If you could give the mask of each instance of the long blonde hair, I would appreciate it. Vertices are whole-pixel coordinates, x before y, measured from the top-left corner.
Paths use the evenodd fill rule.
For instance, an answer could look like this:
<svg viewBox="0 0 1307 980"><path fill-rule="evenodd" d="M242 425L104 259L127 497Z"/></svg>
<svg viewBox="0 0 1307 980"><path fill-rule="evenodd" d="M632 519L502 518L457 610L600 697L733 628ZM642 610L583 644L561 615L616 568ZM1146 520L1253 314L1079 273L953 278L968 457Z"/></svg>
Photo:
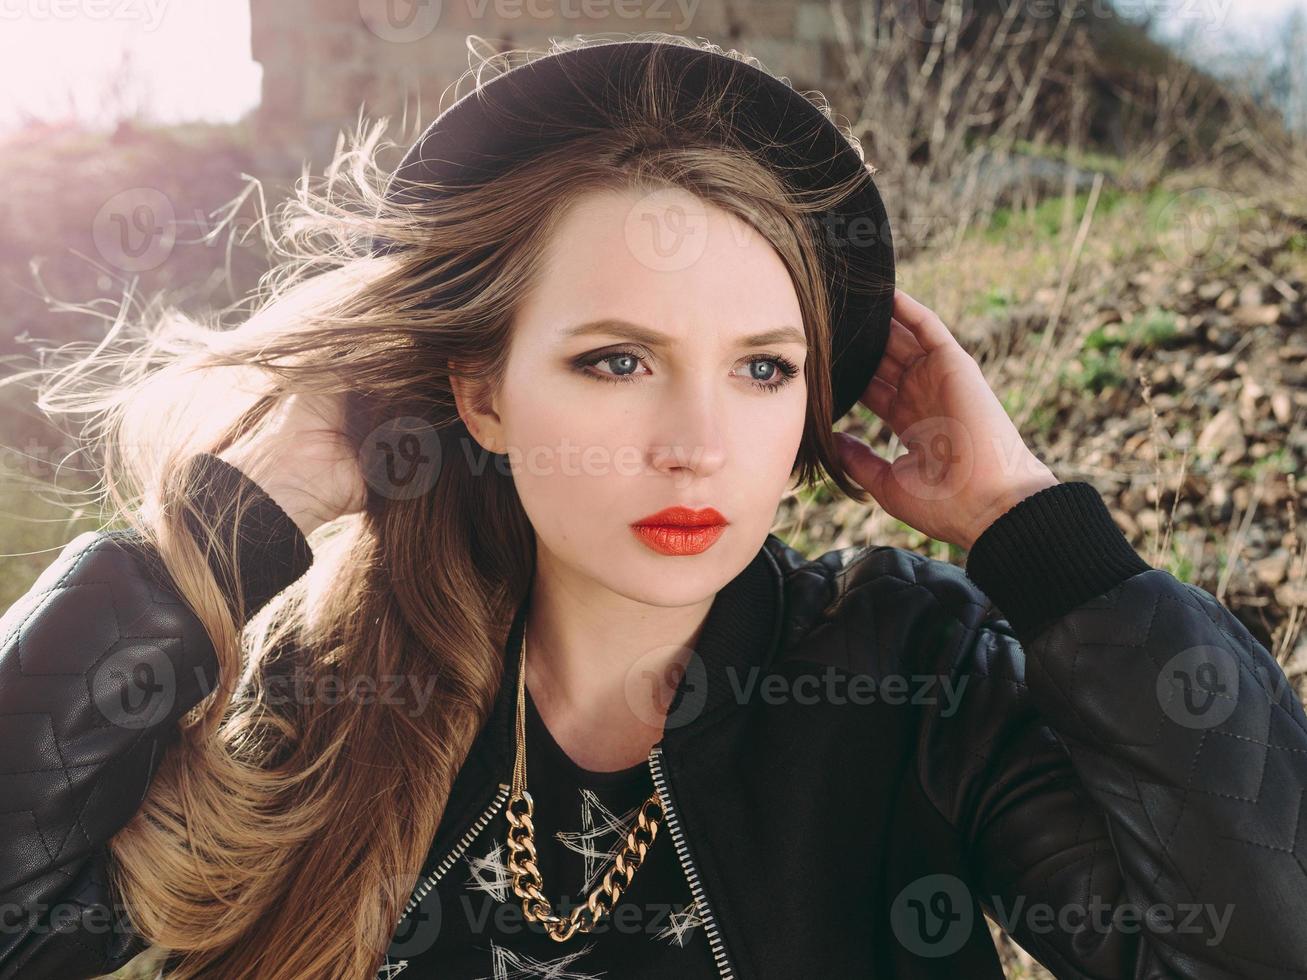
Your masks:
<svg viewBox="0 0 1307 980"><path fill-rule="evenodd" d="M839 263L820 233L816 215L861 188L865 173L828 192L798 196L754 156L703 134L724 133L731 106L709 93L692 113L670 114L672 77L653 56L638 98L608 120L493 182L416 209L387 200L378 153L395 145L384 140L385 119L362 127L338 149L321 185L301 181L272 224L278 262L261 285L256 312L231 331L207 327L172 311L139 325L123 323L95 350L56 371L41 400L46 410L88 415L84 436L101 465L106 500L116 515L158 550L181 595L214 640L221 684L186 716L135 817L110 841L114 886L138 931L155 945L137 960L156 964L167 953L169 978L356 979L373 976L428 852L454 780L500 688L505 631L533 568L535 538L509 475L451 452L430 491L407 499L369 491L367 506L314 532L314 567L245 626L244 597L222 588L208 561L216 556L229 583L240 582L231 541L186 533L188 507L178 475L193 452L217 452L267 424L270 407L291 392L342 393L348 407L344 436L360 451L368 434L399 416L423 419L450 444L473 445L451 398L450 365L491 390L502 379L515 311L540 273L544 245L561 214L581 193L607 188L685 188L760 230L786 264L797 292L809 341L808 422L793 470L806 485L829 478L850 498L869 499L841 468L832 442L827 281ZM420 699L402 685L403 703L273 702L271 682L292 667L311 679L324 673L434 679L433 697ZM541 50L495 55L473 73L477 82L514 59L538 57L592 41L579 36ZM706 48L761 68L750 56L674 35L647 32L635 38ZM405 243L395 254L375 256L367 248L374 237Z"/></svg>

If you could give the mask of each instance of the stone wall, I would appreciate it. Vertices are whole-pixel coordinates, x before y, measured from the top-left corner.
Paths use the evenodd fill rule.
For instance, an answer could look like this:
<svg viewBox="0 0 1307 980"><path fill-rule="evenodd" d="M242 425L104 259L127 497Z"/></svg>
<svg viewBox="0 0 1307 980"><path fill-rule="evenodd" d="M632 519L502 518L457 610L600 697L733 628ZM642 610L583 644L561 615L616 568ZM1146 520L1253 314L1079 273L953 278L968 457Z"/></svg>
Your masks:
<svg viewBox="0 0 1307 980"><path fill-rule="evenodd" d="M392 119L387 136L406 143L455 96L451 84L469 68L468 36L482 37L491 50L543 46L553 37L658 31L700 38L756 56L772 73L787 76L798 89L822 88L832 58L833 29L827 0L532 0L251 0L251 54L263 66L262 101L254 122L269 151L308 161L320 173L342 129L352 129L361 111L368 119L384 114ZM467 79L458 92L471 88Z"/></svg>

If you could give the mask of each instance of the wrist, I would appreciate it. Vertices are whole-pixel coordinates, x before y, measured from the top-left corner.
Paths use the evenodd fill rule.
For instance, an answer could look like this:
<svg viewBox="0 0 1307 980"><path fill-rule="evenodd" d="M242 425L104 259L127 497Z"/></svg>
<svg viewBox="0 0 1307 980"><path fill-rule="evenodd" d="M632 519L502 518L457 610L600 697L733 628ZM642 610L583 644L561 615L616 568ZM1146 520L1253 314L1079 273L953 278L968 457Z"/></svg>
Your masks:
<svg viewBox="0 0 1307 980"><path fill-rule="evenodd" d="M181 481L189 506L183 517L198 546L208 557L212 573L222 587L232 586L226 577L229 571L227 547L215 547L207 532L214 531L218 542L234 542L236 568L244 598L244 614L232 604L232 611L243 624L277 594L303 574L313 562L313 552L306 538L276 502L238 466L216 454L198 452L187 459ZM231 502L240 497L247 502L238 516Z"/></svg>
<svg viewBox="0 0 1307 980"><path fill-rule="evenodd" d="M306 537L323 524L327 520L320 516L311 497L298 489L286 485L261 483L260 487L292 520Z"/></svg>
<svg viewBox="0 0 1307 980"><path fill-rule="evenodd" d="M998 519L1023 500L1040 491L1061 483L1052 472L1045 467L1043 472L1035 475L1010 488L1004 490L981 514L972 526L972 530L967 540L961 544L964 549L970 551L981 535Z"/></svg>
<svg viewBox="0 0 1307 980"><path fill-rule="evenodd" d="M317 513L312 495L288 483L270 477L260 479L253 475L253 468L237 453L229 450L216 455L225 462L238 469L280 507L306 537L326 521Z"/></svg>
<svg viewBox="0 0 1307 980"><path fill-rule="evenodd" d="M1064 482L1023 500L978 538L966 561L965 571L1010 622L1023 644L1031 642L1046 625L1095 596L1099 596L1126 579L1150 568L1117 527L1101 495L1091 484L1081 481Z"/></svg>

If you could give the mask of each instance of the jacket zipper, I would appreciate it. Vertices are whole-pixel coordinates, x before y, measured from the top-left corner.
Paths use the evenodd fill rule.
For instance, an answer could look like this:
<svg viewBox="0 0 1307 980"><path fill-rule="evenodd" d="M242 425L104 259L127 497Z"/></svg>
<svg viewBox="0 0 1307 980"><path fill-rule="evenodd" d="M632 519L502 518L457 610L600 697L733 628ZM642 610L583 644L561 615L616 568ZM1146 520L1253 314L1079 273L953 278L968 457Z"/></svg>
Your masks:
<svg viewBox="0 0 1307 980"><path fill-rule="evenodd" d="M662 745L658 744L653 747L649 756L649 765L664 814L664 819L689 885L722 980L732 980L735 976L724 942L720 935L716 920L708 903L706 893L685 843L678 816L673 808L667 782L662 767Z"/></svg>
<svg viewBox="0 0 1307 980"><path fill-rule="evenodd" d="M406 918L448 871L504 804L511 790L510 784L500 782L498 791L493 799L451 850L441 860L434 871L416 887L396 925L396 931Z"/></svg>
<svg viewBox="0 0 1307 980"><path fill-rule="evenodd" d="M687 848L678 816L673 806L667 780L662 767L662 745L655 745L651 750L648 761L667 827L699 913L721 980L734 980L735 974L701 880ZM506 802L511 790L511 784L500 783L496 795L454 846L440 861L434 871L416 887L396 925L397 931L410 913L438 883Z"/></svg>
<svg viewBox="0 0 1307 980"><path fill-rule="evenodd" d="M510 784L500 783L496 795L452 849L442 858L433 872L417 885L393 931L397 931L411 912L437 884L490 821L507 800L511 790ZM377 980L391 980L408 967L408 960L401 960L393 964L386 955L376 975Z"/></svg>

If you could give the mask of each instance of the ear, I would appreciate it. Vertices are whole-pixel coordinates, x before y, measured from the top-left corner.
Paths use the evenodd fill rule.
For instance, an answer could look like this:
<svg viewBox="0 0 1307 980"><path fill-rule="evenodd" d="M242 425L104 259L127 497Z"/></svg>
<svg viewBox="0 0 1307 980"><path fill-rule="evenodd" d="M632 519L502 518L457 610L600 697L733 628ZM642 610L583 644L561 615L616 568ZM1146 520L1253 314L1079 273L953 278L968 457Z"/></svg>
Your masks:
<svg viewBox="0 0 1307 980"><path fill-rule="evenodd" d="M465 377L458 362L451 362L449 379L458 413L468 431L484 450L494 453L502 453L506 451L501 421L492 401L473 379Z"/></svg>

